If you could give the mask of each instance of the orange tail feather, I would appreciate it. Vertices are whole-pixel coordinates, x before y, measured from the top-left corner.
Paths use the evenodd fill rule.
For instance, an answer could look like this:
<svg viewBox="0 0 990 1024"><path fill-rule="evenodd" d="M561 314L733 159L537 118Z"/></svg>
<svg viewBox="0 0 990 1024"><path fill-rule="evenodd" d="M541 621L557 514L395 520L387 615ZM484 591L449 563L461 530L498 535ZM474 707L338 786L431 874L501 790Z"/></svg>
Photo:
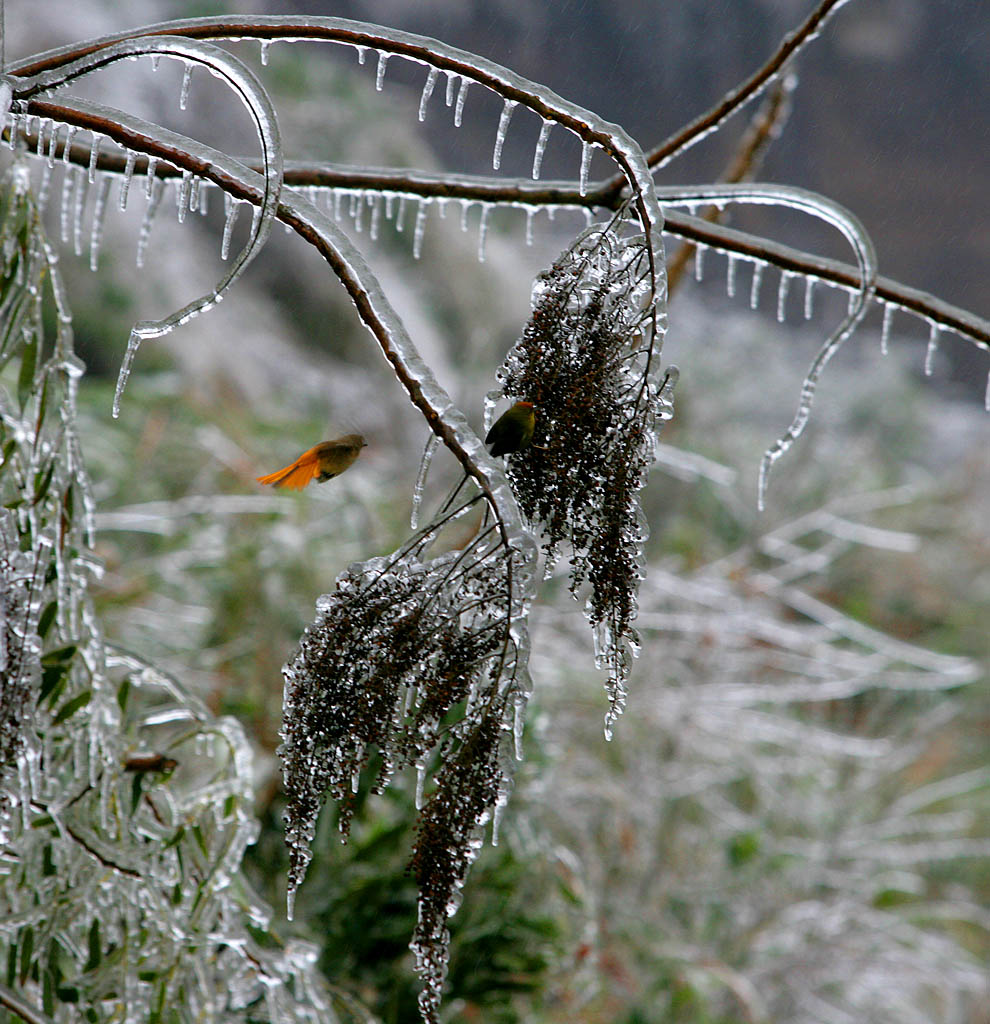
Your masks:
<svg viewBox="0 0 990 1024"><path fill-rule="evenodd" d="M273 473L255 478L260 484L270 484L276 487L300 490L304 488L319 474L319 459L315 447L302 454L295 462Z"/></svg>

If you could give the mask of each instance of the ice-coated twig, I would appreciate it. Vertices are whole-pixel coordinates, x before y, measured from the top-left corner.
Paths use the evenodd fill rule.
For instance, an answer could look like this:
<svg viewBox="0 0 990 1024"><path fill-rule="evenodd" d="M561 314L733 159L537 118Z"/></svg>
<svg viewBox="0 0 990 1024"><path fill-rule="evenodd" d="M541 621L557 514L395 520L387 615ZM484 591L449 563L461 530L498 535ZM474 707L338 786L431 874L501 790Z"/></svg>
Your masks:
<svg viewBox="0 0 990 1024"><path fill-rule="evenodd" d="M803 383L797 412L789 428L765 453L760 468L758 487L758 507L763 510L769 473L773 463L787 451L804 430L809 417L816 387L824 368L862 319L876 290L877 260L872 242L858 218L831 200L794 187L746 183L706 186L698 189L674 189L678 202L737 202L766 205L778 205L804 212L823 220L841 232L846 238L855 253L860 284L848 314L824 343L808 372ZM663 198L667 190L658 189L658 195Z"/></svg>
<svg viewBox="0 0 990 1024"><path fill-rule="evenodd" d="M216 77L227 83L242 101L254 120L262 151L265 187L259 208L261 215L247 243L225 276L212 291L188 304L168 317L155 321L142 321L134 326L128 352L131 356L141 340L160 337L216 304L263 246L270 232L282 186L282 155L278 122L274 108L263 87L247 66L216 46L180 38L139 37L117 42L68 63L34 75L17 79L17 95L24 100L48 91L116 62L138 55L153 53L178 57L190 64L203 64ZM120 389L126 377L123 366L114 405L119 408ZM151 137L161 138L164 134L156 128Z"/></svg>

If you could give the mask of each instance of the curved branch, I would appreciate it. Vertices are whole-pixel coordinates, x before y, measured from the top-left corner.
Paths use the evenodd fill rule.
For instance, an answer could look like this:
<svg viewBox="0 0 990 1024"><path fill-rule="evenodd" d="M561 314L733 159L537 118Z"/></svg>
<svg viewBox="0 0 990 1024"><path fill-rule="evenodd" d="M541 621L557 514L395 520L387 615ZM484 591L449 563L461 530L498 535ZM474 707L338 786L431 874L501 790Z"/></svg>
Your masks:
<svg viewBox="0 0 990 1024"><path fill-rule="evenodd" d="M421 198L472 201L530 208L557 206L583 210L614 209L605 181L590 186L583 197L572 181L534 183L525 179L504 179L390 168L364 168L299 161L284 161L284 185L291 187L391 192ZM788 273L813 278L831 286L854 289L861 283L856 266L816 255L679 211L673 205L690 192L689 188L665 191L663 232L677 238L702 245L725 254L764 262ZM955 333L990 352L990 320L890 278L878 276L875 297ZM182 170L195 168L195 162L184 161L152 135L131 135L94 111L41 100L30 101L29 113L102 133L125 146L166 162L155 165L155 176L167 180L181 177ZM101 172L123 174L127 167L123 154L101 153L95 167ZM89 163L89 147L73 142L68 155L69 162L83 167ZM37 133L23 133L30 152L36 147ZM239 162L260 174L263 168L244 157ZM64 159L63 145L60 141L52 155ZM134 174L144 173L147 164L136 163ZM203 174L202 166L192 173Z"/></svg>
<svg viewBox="0 0 990 1024"><path fill-rule="evenodd" d="M766 205L779 205L804 212L824 220L843 234L849 242L857 258L859 282L856 298L846 316L823 344L806 375L794 419L786 431L765 453L760 466L758 489L758 507L763 510L769 473L774 462L786 452L803 432L808 421L817 384L824 368L861 321L875 292L877 272L877 258L871 239L859 219L835 202L796 187L755 183L732 184L728 183L689 189L669 189L681 203L717 203L736 202ZM658 196L664 196L668 190L658 189Z"/></svg>
<svg viewBox="0 0 990 1024"><path fill-rule="evenodd" d="M347 19L326 17L234 16L227 18L203 18L175 20L73 46L55 49L11 66L8 70L12 76L42 73L85 55L141 35L180 36L192 39L257 39L261 41L327 41L376 50L381 54L397 55L484 86L509 103L523 105L548 122L558 123L578 136L585 146L596 146L611 157L620 168L619 180L631 190L646 238L651 239L650 265L654 296L662 302L666 299L662 234L663 218L654 193L652 174L640 147L621 127L608 121L547 89L491 61L431 38Z"/></svg>
<svg viewBox="0 0 990 1024"><path fill-rule="evenodd" d="M297 193L283 189L275 211L276 218L291 227L319 251L348 292L364 324L371 331L407 393L437 435L460 462L465 472L477 481L496 516L504 540L515 550L525 552L532 542L503 475L458 409L422 360L363 257L331 219ZM171 162L177 173L192 173L212 182L233 198L260 206L265 193L263 175L224 153L132 115L74 98L72 106L32 102L31 111L46 116L57 116L88 127L98 124L101 132L124 147Z"/></svg>
<svg viewBox="0 0 990 1024"><path fill-rule="evenodd" d="M728 93L708 111L687 124L657 146L647 152L647 161L655 173L676 157L681 155L698 142L718 129L725 121L750 100L761 94L780 73L799 50L817 35L833 13L846 4L849 0L820 0L818 5L798 28L785 36L775 53L754 73L745 81ZM612 187L619 183L612 181Z"/></svg>
<svg viewBox="0 0 990 1024"><path fill-rule="evenodd" d="M264 172L264 188L259 200L260 215L247 242L222 280L208 293L194 300L166 318L155 321L141 321L134 326L121 372L114 404L114 416L118 414L121 389L126 381L132 359L141 341L162 336L217 304L263 246L270 233L282 184L283 161L277 117L270 99L255 75L240 61L216 46L181 38L152 37L141 35L95 49L67 62L58 63L35 74L10 78L15 102L27 104L34 98L118 61L142 55L167 55L203 65L215 76L226 82L241 99L255 123L261 147ZM96 114L109 113L111 119L115 112L94 106ZM156 132L149 128L148 135Z"/></svg>

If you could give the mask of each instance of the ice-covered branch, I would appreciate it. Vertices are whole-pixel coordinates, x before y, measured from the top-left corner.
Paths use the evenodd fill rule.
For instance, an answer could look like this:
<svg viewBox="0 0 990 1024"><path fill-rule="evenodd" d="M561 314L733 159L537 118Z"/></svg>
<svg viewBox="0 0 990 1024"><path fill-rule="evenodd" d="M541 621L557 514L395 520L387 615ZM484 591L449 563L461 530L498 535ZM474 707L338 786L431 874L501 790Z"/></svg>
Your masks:
<svg viewBox="0 0 990 1024"><path fill-rule="evenodd" d="M167 56L202 65L224 82L239 96L254 121L261 147L264 170L264 186L259 204L260 216L255 220L249 240L224 277L211 291L162 320L140 322L134 326L122 366L114 406L114 415L119 411L120 396L134 356L142 340L160 337L217 304L263 246L270 232L282 183L282 151L277 118L270 99L255 75L240 61L214 45L180 38L140 36L92 49L73 60L56 64L35 73L11 78L15 103L29 111L31 100L116 62L144 55ZM94 133L90 159L93 166L98 160L99 135ZM96 115L113 118L114 111L102 112L96 107ZM151 137L157 137L157 130L151 130Z"/></svg>
<svg viewBox="0 0 990 1024"><path fill-rule="evenodd" d="M785 36L775 53L753 75L727 94L711 109L686 125L656 147L647 152L647 159L655 172L715 131L731 116L749 101L762 93L785 69L787 65L803 47L819 33L828 19L850 0L821 0L799 28Z"/></svg>
<svg viewBox="0 0 990 1024"><path fill-rule="evenodd" d="M661 235L662 215L653 193L653 178L640 147L618 126L565 99L539 83L535 83L491 61L431 38L346 19L319 17L298 18L255 16L244 18L231 17L176 20L74 46L60 48L10 66L11 76L38 75L51 71L86 54L133 39L137 35L183 36L192 39L258 39L265 48L275 41L324 41L355 47L362 64L369 49L379 54L377 84L380 89L389 57L398 56L431 68L424 91L424 105L436 79L433 70L446 74L451 95L455 80L459 82L454 124L460 124L468 84L475 82L501 97L506 105L525 106L551 126L556 124L576 135L582 141L582 158L579 190L585 186L592 148L599 148L619 166L619 179L633 197L646 237L651 240L651 269L654 291L662 299L665 292ZM503 117L496 143L496 154L508 125L508 117ZM541 132L542 145L546 144L546 132ZM533 166L539 166L539 152Z"/></svg>
<svg viewBox="0 0 990 1024"><path fill-rule="evenodd" d="M863 318L875 291L877 271L877 258L872 242L858 218L831 200L795 187L752 183L738 184L729 183L692 189L658 190L658 194L687 205L739 203L782 206L815 216L839 230L846 238L856 255L859 283L847 315L824 343L805 377L797 411L789 428L765 454L761 463L758 488L758 505L763 509L769 472L774 462L786 452L803 431L808 421L817 384L825 367Z"/></svg>

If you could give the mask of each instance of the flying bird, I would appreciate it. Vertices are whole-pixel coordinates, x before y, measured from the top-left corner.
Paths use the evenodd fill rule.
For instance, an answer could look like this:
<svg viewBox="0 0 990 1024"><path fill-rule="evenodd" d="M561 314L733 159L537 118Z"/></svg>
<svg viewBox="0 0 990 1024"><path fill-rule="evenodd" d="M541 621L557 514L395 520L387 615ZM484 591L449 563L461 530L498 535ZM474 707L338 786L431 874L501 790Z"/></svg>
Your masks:
<svg viewBox="0 0 990 1024"><path fill-rule="evenodd" d="M323 482L341 474L354 463L366 443L361 434L349 434L337 439L323 442L306 451L291 464L271 474L257 477L258 482L281 488L300 490L304 488L313 480Z"/></svg>

